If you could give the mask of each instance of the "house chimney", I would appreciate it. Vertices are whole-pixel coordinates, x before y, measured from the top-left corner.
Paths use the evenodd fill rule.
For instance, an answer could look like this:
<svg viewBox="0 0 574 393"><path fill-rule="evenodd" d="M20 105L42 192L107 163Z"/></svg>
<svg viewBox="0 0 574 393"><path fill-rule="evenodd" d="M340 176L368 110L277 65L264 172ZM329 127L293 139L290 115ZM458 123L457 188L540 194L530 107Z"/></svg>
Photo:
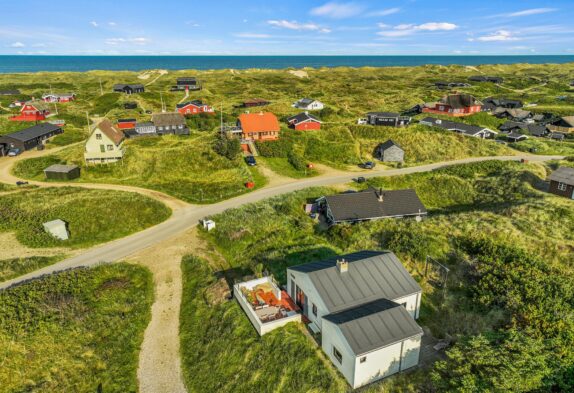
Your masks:
<svg viewBox="0 0 574 393"><path fill-rule="evenodd" d="M379 191L377 193L377 198L379 202L383 202L383 189L381 188L379 188Z"/></svg>
<svg viewBox="0 0 574 393"><path fill-rule="evenodd" d="M348 262L344 259L340 259L342 260L337 260L337 268L340 273L344 273L348 271Z"/></svg>

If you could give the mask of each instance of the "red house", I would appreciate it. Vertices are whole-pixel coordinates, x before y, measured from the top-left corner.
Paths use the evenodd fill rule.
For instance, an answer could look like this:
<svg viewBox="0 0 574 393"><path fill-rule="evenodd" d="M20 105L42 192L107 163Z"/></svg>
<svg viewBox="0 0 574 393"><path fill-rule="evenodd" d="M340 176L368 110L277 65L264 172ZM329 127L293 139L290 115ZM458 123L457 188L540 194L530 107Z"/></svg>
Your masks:
<svg viewBox="0 0 574 393"><path fill-rule="evenodd" d="M299 114L288 118L287 122L291 128L302 131L309 130L320 130L322 122L318 119L307 112L303 112Z"/></svg>
<svg viewBox="0 0 574 393"><path fill-rule="evenodd" d="M202 101L198 100L193 100L185 103L177 104L176 108L178 112L185 116L195 115L203 113L214 114L214 109L211 107L202 103Z"/></svg>
<svg viewBox="0 0 574 393"><path fill-rule="evenodd" d="M75 93L66 93L62 94L46 94L42 96L42 100L45 102L52 103L66 103L72 101L76 99Z"/></svg>
<svg viewBox="0 0 574 393"><path fill-rule="evenodd" d="M136 126L137 120L132 118L130 119L119 119L117 122L117 127L120 129L134 129Z"/></svg>
<svg viewBox="0 0 574 393"><path fill-rule="evenodd" d="M22 121L33 122L45 120L50 113L49 109L47 104L42 101L37 100L35 101L28 101L22 106L20 115L9 118L14 121Z"/></svg>
<svg viewBox="0 0 574 393"><path fill-rule="evenodd" d="M277 118L273 113L265 112L261 112L257 113L245 113L240 115L237 122L237 126L241 129L242 139L247 140L257 140L262 141L277 140L279 137L280 126Z"/></svg>
<svg viewBox="0 0 574 393"><path fill-rule="evenodd" d="M482 108L482 103L473 96L468 94L452 94L444 97L439 101L434 103L426 104L422 111L428 113L443 114L457 117L470 115L476 113L481 112Z"/></svg>

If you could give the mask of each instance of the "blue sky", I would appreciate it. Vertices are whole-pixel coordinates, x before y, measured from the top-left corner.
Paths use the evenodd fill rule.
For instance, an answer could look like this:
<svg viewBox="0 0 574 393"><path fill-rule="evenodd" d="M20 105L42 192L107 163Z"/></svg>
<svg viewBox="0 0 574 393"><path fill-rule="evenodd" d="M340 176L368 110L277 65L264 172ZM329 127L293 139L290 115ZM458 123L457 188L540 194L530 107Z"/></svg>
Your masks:
<svg viewBox="0 0 574 393"><path fill-rule="evenodd" d="M574 54L574 0L541 1L537 0L506 1L490 0L479 2L463 1L391 0L322 1L306 0L235 0L196 1L164 0L160 1L138 0L20 0L5 2L0 13L0 54L137 55L349 55L372 54L376 55L537 54Z"/></svg>

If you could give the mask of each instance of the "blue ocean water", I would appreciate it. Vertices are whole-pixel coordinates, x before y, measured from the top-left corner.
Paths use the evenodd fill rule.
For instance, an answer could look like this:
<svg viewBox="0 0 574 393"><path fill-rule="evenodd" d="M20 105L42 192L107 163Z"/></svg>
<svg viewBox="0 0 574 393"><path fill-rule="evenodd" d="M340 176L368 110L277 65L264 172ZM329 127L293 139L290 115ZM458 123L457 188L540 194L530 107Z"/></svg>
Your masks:
<svg viewBox="0 0 574 393"><path fill-rule="evenodd" d="M138 71L150 69L167 69L172 70L195 69L201 70L212 69L237 69L260 68L276 69L310 67L336 67L340 66L359 67L367 66L374 67L405 66L415 66L428 64L453 65L507 64L524 63L538 64L574 62L574 55L535 55L513 56L24 56L6 55L0 57L0 73L14 73L52 71L61 71L82 72L91 70L132 71Z"/></svg>

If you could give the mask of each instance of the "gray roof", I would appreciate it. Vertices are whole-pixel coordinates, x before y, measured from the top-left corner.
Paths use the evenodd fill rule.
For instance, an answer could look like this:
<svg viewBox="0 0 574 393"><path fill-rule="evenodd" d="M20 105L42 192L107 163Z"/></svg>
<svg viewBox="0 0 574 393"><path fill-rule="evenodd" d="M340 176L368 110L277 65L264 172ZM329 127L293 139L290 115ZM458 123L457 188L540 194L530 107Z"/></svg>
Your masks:
<svg viewBox="0 0 574 393"><path fill-rule="evenodd" d="M574 185L574 168L566 167L560 167L549 176L548 179L554 181L564 183L570 185Z"/></svg>
<svg viewBox="0 0 574 393"><path fill-rule="evenodd" d="M295 266L287 269L307 274L325 305L330 313L337 312L377 300L384 299L393 300L421 292L421 288L404 267L395 254L389 251L362 251L346 255L334 257L326 260ZM335 263L340 259L344 259L349 263L347 272L340 273Z"/></svg>
<svg viewBox="0 0 574 393"><path fill-rule="evenodd" d="M9 134L3 136L14 139L19 141L24 142L55 132L62 128L59 126L48 123L43 123Z"/></svg>
<svg viewBox="0 0 574 393"><path fill-rule="evenodd" d="M403 306L386 299L380 299L363 305L325 316L324 319L338 326L355 355L360 355L404 340L415 336L422 335L423 331Z"/></svg>
<svg viewBox="0 0 574 393"><path fill-rule="evenodd" d="M435 127L437 127L452 131L456 131L460 132L464 134L473 136L484 130L488 130L489 132L495 132L485 127L480 127L462 123L445 120L438 119L430 117L427 117L419 121L422 123L428 123Z"/></svg>
<svg viewBox="0 0 574 393"><path fill-rule="evenodd" d="M385 150L391 147L395 146L402 150L403 150L398 143L395 142L391 139L390 139L385 142L380 144L378 147L378 149Z"/></svg>
<svg viewBox="0 0 574 393"><path fill-rule="evenodd" d="M124 89L127 87L131 88L132 89L139 89L144 88L144 85L142 84L115 84L113 87L114 90L119 89Z"/></svg>
<svg viewBox="0 0 574 393"><path fill-rule="evenodd" d="M287 122L289 123L294 122L296 124L307 121L312 121L322 123L319 119L309 113L303 112L296 115L287 118Z"/></svg>
<svg viewBox="0 0 574 393"><path fill-rule="evenodd" d="M54 172L67 173L78 168L78 166L76 165L70 165L54 164L44 169L44 172Z"/></svg>
<svg viewBox="0 0 574 393"><path fill-rule="evenodd" d="M333 195L324 197L333 217L334 222L355 221L384 218L400 216L419 215L426 215L427 211L425 207L422 203L413 189L395 190L382 190L383 201L378 200L380 191L371 189L365 191Z"/></svg>

